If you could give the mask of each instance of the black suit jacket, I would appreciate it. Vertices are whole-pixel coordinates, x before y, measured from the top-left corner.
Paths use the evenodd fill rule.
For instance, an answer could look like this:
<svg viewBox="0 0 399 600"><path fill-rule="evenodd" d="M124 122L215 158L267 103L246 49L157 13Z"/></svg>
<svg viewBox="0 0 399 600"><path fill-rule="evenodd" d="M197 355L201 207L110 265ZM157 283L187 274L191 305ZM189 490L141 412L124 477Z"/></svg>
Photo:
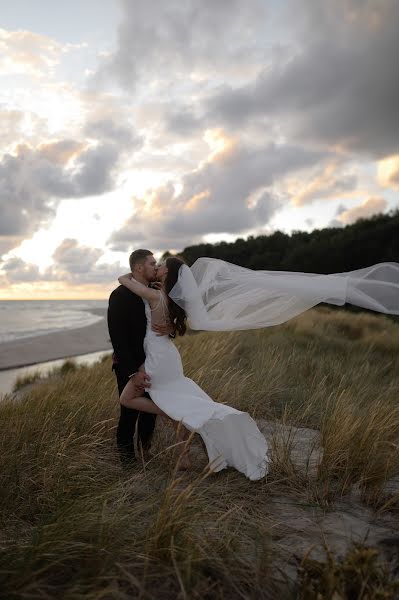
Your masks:
<svg viewBox="0 0 399 600"><path fill-rule="evenodd" d="M108 313L108 328L110 337L114 351L114 361L117 365L119 376L128 378L132 373L136 372L143 363L145 359L145 355L143 345L146 329L147 322L143 300L124 286L122 284L111 293L109 300Z"/></svg>

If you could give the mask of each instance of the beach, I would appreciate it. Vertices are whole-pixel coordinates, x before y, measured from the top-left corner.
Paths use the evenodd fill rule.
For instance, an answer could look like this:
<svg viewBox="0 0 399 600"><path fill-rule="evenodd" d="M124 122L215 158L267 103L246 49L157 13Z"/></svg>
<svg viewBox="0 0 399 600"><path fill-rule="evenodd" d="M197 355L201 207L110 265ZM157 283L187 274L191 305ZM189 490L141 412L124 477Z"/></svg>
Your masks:
<svg viewBox="0 0 399 600"><path fill-rule="evenodd" d="M99 321L86 327L81 327L33 337L19 339L1 344L0 351L0 370L12 369L58 359L112 349L107 327L106 316L106 309L92 309L92 313L104 317Z"/></svg>
<svg viewBox="0 0 399 600"><path fill-rule="evenodd" d="M24 338L2 343L0 347L0 393L9 393L10 389L10 383L18 376L27 372L24 368L33 366L37 369L43 371L47 365L50 369L56 360L77 357L85 358L86 354L89 363L95 355L108 351L112 351L112 347L107 329L106 308L91 309L91 313L103 317L94 324L77 328L63 330L33 337Z"/></svg>

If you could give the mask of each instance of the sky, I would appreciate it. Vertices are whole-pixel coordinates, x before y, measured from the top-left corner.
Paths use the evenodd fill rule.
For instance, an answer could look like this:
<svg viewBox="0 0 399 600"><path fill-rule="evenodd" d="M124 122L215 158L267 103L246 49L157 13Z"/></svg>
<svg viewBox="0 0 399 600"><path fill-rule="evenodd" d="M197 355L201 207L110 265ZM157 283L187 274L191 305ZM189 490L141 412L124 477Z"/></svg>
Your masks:
<svg viewBox="0 0 399 600"><path fill-rule="evenodd" d="M399 209L399 82L396 58L399 54L399 1L393 0L163 0L71 0L62 4L49 0L0 0L0 299L106 298L117 283L117 276L128 271L128 256L133 249L148 248L160 257L165 250L178 251L189 245L263 234L348 225L360 218Z"/></svg>

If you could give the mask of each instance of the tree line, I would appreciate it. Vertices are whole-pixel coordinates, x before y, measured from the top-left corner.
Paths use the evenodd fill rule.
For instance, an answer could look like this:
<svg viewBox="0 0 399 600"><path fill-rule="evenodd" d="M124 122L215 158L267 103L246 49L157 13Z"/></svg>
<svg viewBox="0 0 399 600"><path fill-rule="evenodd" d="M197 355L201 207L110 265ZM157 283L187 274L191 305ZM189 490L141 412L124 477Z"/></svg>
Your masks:
<svg viewBox="0 0 399 600"><path fill-rule="evenodd" d="M360 219L354 223L343 227L329 227L322 229L316 229L310 232L295 231L290 234L277 231L269 235L251 236L246 239L239 238L233 242L206 243L189 246L179 253L189 266L198 258L203 256L222 259L252 269L296 271L310 272L324 274L354 270L381 262L399 262L399 210L385 214L381 214L365 219ZM170 252L165 252L164 257L170 256Z"/></svg>

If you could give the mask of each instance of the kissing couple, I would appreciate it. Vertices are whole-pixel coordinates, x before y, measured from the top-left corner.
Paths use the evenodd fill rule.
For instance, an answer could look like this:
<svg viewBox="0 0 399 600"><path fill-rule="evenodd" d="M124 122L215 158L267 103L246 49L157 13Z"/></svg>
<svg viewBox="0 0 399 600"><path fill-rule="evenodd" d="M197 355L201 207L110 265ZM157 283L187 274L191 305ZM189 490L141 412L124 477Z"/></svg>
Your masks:
<svg viewBox="0 0 399 600"><path fill-rule="evenodd" d="M189 268L179 257L169 257L158 266L151 251L142 249L133 251L129 258L130 272L119 277L120 286L109 295L108 326L113 349L113 369L116 375L120 399L120 415L117 431L117 444L123 459L134 460L134 435L136 424L139 441L144 452L149 450L157 416L167 417L176 423L181 442L193 431L201 436L208 456L210 470L216 472L232 466L252 481L264 478L268 470L267 442L253 418L247 413L213 400L192 380L184 376L181 358L173 340L176 335L185 335L187 320L191 329L214 331L244 330L267 327L285 322L321 302L342 305L348 302L361 307L388 314L399 314L399 263L382 263L354 271L327 275L278 271L255 271L218 259L200 258ZM179 463L182 468L190 468L187 445Z"/></svg>
<svg viewBox="0 0 399 600"><path fill-rule="evenodd" d="M170 418L178 425L178 440L183 441L192 430L200 435L205 445L211 470L215 472L229 466L235 467L250 479L260 479L267 473L267 447L266 440L249 414L214 401L192 380L184 376L181 358L173 340L174 335L185 335L187 314L169 295L178 282L184 280L183 271L191 269L178 257L169 257L158 266L152 253L148 250L135 250L129 257L131 273L119 277L120 286L112 292L109 300L108 319L109 332L114 351L113 369L116 375L120 397L120 416L117 431L117 444L124 456L134 457L133 437L137 419L137 435L144 451L149 449L157 415ZM188 468L190 464L187 445L179 462L180 468ZM158 280L158 290L151 284Z"/></svg>

